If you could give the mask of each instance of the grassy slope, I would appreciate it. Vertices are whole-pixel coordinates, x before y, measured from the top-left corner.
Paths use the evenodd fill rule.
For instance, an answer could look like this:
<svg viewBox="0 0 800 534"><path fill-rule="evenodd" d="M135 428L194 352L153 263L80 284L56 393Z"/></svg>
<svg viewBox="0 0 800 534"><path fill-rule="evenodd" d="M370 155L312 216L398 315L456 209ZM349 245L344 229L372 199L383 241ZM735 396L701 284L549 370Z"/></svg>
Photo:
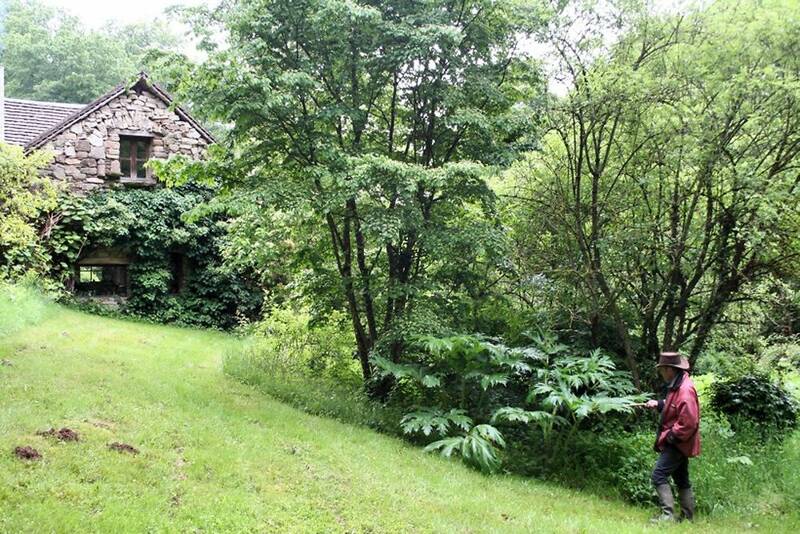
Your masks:
<svg viewBox="0 0 800 534"><path fill-rule="evenodd" d="M99 531L266 531L469 532L496 531L543 532L635 532L646 530L648 511L602 500L533 481L486 477L371 431L305 415L224 378L219 369L223 352L236 349L239 341L223 335L124 322L56 309L40 314L39 324L22 326L0 338L0 357L13 361L13 366L0 366L0 532ZM57 443L34 432L51 427L69 426L82 434L80 443ZM16 445L32 445L43 454L43 461L25 464L9 454ZM112 441L128 442L142 450L138 456L122 455L105 448ZM696 524L704 530L737 531L745 524ZM0 300L0 321L9 317L7 301ZM791 526L756 521L768 531Z"/></svg>

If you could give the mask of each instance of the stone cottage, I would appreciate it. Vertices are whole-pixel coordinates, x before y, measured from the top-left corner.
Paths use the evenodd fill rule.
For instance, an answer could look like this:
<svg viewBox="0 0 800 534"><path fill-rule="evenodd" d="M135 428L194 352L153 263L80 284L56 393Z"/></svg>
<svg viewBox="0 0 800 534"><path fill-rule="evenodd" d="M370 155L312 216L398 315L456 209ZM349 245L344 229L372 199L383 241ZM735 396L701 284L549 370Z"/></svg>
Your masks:
<svg viewBox="0 0 800 534"><path fill-rule="evenodd" d="M164 159L179 153L195 159L203 158L209 144L214 142L212 135L179 106L174 105L171 97L144 73L140 73L134 83L120 85L86 105L3 98L0 114L0 126L3 142L22 146L25 151L45 150L53 154L53 158L43 172L66 185L68 190L79 196L105 189L124 187L158 187L158 182L145 164L149 159ZM81 255L75 268L75 289L79 292L97 296L112 295L124 297L128 292L127 266L130 262L127 252L119 250L90 250ZM181 272L180 258L176 258L176 274Z"/></svg>

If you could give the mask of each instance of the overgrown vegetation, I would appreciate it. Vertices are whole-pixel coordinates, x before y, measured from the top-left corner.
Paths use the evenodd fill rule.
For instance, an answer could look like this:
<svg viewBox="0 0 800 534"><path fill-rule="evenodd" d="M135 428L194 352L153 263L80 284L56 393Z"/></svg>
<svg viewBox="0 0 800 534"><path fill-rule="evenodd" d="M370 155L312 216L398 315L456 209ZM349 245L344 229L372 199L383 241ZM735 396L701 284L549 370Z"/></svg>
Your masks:
<svg viewBox="0 0 800 534"><path fill-rule="evenodd" d="M261 305L261 292L247 272L227 267L223 261L223 250L226 237L225 214L206 210L197 212L212 196L211 189L188 184L180 188L148 190L135 189L104 192L84 197L62 197L45 245L51 253L53 268L52 275L65 281L74 278L74 265L81 256L96 249L109 249L128 255L131 261L129 272L129 296L119 312L156 321L219 328L231 328L258 315ZM180 273L175 272L174 255L181 259ZM181 276L181 285L177 287L176 276Z"/></svg>
<svg viewBox="0 0 800 534"><path fill-rule="evenodd" d="M43 274L47 267L47 254L40 238L40 225L47 212L54 210L57 205L58 188L52 181L40 176L38 172L48 157L44 154L25 155L20 147L13 146L0 142L0 280L7 278L19 278L28 274Z"/></svg>
<svg viewBox="0 0 800 534"><path fill-rule="evenodd" d="M569 446L569 436L582 427L590 429L596 418L613 413L631 413L633 404L637 401L629 375L617 371L611 359L599 351L579 356L568 354L568 347L557 343L552 337L538 336L536 346L510 348L496 341L473 336L457 336L445 338L423 337L412 347L419 356L414 363L396 363L376 356L376 364L383 374L391 375L398 382L396 394L403 402L417 405L416 409L405 416L401 422L403 432L441 438L427 445L426 450L438 450L446 457L458 452L467 463L486 472L496 471L500 466L499 449L505 448L506 440L496 426L533 425L540 431L549 449Z"/></svg>
<svg viewBox="0 0 800 534"><path fill-rule="evenodd" d="M714 382L711 387L711 406L720 413L727 415L734 424L758 425L765 435L792 431L797 425L798 400L792 398L786 390L778 384L773 382L768 375L758 374L749 374L735 378L730 378Z"/></svg>
<svg viewBox="0 0 800 534"><path fill-rule="evenodd" d="M0 337L9 335L26 326L37 323L45 319L51 310L50 304L42 296L40 290L36 288L32 282L12 285L0 281Z"/></svg>

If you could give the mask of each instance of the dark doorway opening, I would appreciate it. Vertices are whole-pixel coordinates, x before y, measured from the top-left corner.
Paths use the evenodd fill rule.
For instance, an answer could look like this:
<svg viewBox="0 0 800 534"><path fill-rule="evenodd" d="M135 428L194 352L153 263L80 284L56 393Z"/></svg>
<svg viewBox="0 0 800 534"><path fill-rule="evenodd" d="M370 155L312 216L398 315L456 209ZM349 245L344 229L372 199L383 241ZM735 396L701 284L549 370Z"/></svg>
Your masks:
<svg viewBox="0 0 800 534"><path fill-rule="evenodd" d="M176 252L171 252L170 256L171 274L172 272L170 292L176 294L182 292L185 286L187 266L186 258L184 254Z"/></svg>

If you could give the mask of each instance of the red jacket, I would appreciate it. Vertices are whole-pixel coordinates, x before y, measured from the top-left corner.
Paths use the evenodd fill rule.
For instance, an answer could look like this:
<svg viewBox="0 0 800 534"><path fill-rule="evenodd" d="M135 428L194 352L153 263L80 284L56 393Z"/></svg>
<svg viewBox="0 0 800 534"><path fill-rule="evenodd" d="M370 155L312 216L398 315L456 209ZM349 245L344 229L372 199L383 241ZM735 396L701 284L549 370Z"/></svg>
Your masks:
<svg viewBox="0 0 800 534"><path fill-rule="evenodd" d="M668 391L665 400L659 402L659 409L661 413L660 425L655 445L656 451L662 451L668 443L678 448L686 457L694 457L699 455L701 450L700 444L699 423L700 417L697 393L693 383L688 373L684 372Z"/></svg>

